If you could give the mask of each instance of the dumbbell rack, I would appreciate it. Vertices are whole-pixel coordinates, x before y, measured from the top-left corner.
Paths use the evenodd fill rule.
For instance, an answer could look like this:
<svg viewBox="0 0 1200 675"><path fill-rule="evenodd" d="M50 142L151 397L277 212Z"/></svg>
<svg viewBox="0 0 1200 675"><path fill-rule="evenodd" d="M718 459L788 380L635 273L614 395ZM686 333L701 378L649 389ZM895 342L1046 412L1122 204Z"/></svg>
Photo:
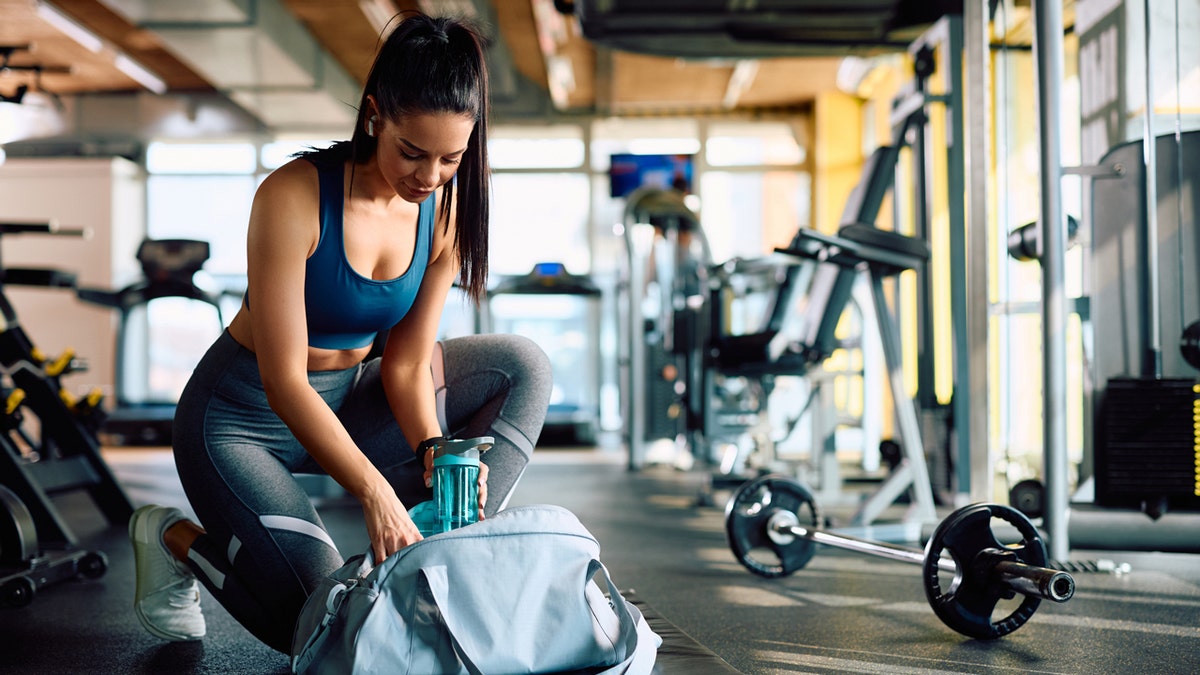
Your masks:
<svg viewBox="0 0 1200 675"><path fill-rule="evenodd" d="M65 492L86 490L109 523L124 525L132 515L133 507L100 454L99 441L82 413L85 406L68 404L73 397L62 388L59 377L69 370L70 355L50 362L34 346L17 319L16 312L4 292L5 285L18 284L64 287L74 287L74 274L44 269L6 269L0 264L0 372L10 392L21 391L19 404L10 404L3 417L4 434L0 434L0 570L0 607L14 608L29 605L39 587L78 576L98 577L107 569L104 553L78 550L76 538L51 499ZM49 223L0 223L0 234L30 233L73 236L84 234L78 230L59 230ZM37 417L37 434L25 432L23 410Z"/></svg>

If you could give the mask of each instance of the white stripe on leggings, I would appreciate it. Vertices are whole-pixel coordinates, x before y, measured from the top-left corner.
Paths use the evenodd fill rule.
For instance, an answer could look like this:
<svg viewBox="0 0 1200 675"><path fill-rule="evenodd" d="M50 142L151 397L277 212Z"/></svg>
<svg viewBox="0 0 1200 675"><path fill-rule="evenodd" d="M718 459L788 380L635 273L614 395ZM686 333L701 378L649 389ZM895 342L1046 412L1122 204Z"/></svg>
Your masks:
<svg viewBox="0 0 1200 675"><path fill-rule="evenodd" d="M324 530L311 522L291 516L271 515L260 516L260 522L269 529L289 531L315 538L325 543L336 552L337 547L328 533Z"/></svg>
<svg viewBox="0 0 1200 675"><path fill-rule="evenodd" d="M196 564L214 587L218 589L223 589L225 579L225 575L219 571L214 567L193 548L188 550L188 559Z"/></svg>
<svg viewBox="0 0 1200 675"><path fill-rule="evenodd" d="M515 426L505 420L501 417L499 417L491 424L491 429L494 433L507 439L514 445L527 457L531 456L533 449L533 443Z"/></svg>

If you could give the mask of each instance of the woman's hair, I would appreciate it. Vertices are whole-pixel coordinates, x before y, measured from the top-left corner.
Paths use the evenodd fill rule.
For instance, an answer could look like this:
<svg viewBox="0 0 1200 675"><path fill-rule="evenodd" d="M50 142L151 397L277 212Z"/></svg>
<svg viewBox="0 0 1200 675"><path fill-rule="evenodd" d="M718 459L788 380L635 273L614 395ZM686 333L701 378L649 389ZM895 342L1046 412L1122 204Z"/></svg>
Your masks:
<svg viewBox="0 0 1200 675"><path fill-rule="evenodd" d="M447 17L431 17L418 12L406 11L397 16L399 22L382 44L364 86L352 137L325 149L307 151L297 155L317 162L354 160L355 164L366 163L377 151L377 139L366 134L367 96L374 96L380 117L393 121L412 114L451 113L473 117L475 124L466 149L454 178L444 186L441 205L447 220L457 190L455 247L460 259L459 284L477 304L486 293L488 262L489 171L487 155L487 118L489 99L488 77L484 57L485 39L477 28L464 20Z"/></svg>

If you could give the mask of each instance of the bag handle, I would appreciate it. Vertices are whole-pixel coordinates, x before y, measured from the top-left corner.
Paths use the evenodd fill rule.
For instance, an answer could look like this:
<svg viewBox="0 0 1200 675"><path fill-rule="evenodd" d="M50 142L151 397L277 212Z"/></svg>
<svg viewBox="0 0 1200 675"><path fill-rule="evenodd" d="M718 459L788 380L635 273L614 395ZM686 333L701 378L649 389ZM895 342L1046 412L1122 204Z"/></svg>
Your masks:
<svg viewBox="0 0 1200 675"><path fill-rule="evenodd" d="M325 602L326 612L317 628L311 634L301 649L297 652L292 661L292 673L305 673L311 666L314 660L324 652L323 648L332 631L330 626L336 619L342 603L351 587L343 582L330 586Z"/></svg>
<svg viewBox="0 0 1200 675"><path fill-rule="evenodd" d="M424 567L420 570L419 577L424 579L434 602L442 616L448 631L453 649L470 675L485 675L476 665L475 661L462 644L453 625L451 615L447 610L450 606L449 599L449 584L445 565Z"/></svg>
<svg viewBox="0 0 1200 675"><path fill-rule="evenodd" d="M609 603L619 619L619 634L614 646L618 663L602 672L615 674L628 672L630 666L636 662L640 664L645 660L645 650L639 651L639 635L649 628L642 628L645 623L640 613L625 600L616 587L606 567L598 560L593 558L589 565L586 579L590 580L598 572L602 572L609 592ZM486 675L477 664L477 657L470 654L456 633L453 616L449 610L449 584L445 565L421 568L421 577L425 579L433 599L442 615L451 639L452 646L470 675ZM652 657L648 664L653 664Z"/></svg>
<svg viewBox="0 0 1200 675"><path fill-rule="evenodd" d="M320 623L312 632L301 649L292 658L292 673L305 673L317 658L323 655L325 644L332 634L331 624L335 622L341 609L342 604L351 589L360 584L374 567L374 558L373 553L369 548L361 559L353 577L330 585L325 601L325 612Z"/></svg>
<svg viewBox="0 0 1200 675"><path fill-rule="evenodd" d="M620 633L617 659L620 661L596 675L621 675L629 673L651 673L656 659L657 649L661 644L661 637L652 631L639 610L625 599L616 587L606 567L598 559L593 559L589 567L588 578L592 578L596 571L602 571L609 591L609 603L616 613L620 622Z"/></svg>

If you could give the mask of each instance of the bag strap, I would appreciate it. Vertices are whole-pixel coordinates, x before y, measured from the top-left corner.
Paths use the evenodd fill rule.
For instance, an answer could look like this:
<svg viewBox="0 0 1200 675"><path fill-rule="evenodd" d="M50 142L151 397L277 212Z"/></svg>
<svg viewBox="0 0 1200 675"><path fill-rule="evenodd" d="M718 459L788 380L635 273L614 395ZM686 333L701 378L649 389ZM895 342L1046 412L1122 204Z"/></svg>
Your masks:
<svg viewBox="0 0 1200 675"><path fill-rule="evenodd" d="M326 612L317 628L310 635L304 645L293 658L292 665L292 673L302 673L307 671L318 657L322 655L324 645L332 633L331 624L335 622L343 600L350 588L348 584L340 583L331 587L325 601Z"/></svg>
<svg viewBox="0 0 1200 675"><path fill-rule="evenodd" d="M609 603L620 619L620 634L617 652L619 662L596 675L649 674L652 670L656 659L657 649L661 644L661 638L652 631L638 608L627 601L616 587L606 567L598 560L594 559L589 567L589 579L598 571L602 572L609 591Z"/></svg>
<svg viewBox="0 0 1200 675"><path fill-rule="evenodd" d="M484 675L471 655L461 642L451 622L446 620L449 616L449 584L445 565L432 565L420 569L420 577L424 579L429 589L431 596L442 615L454 651L470 675Z"/></svg>

